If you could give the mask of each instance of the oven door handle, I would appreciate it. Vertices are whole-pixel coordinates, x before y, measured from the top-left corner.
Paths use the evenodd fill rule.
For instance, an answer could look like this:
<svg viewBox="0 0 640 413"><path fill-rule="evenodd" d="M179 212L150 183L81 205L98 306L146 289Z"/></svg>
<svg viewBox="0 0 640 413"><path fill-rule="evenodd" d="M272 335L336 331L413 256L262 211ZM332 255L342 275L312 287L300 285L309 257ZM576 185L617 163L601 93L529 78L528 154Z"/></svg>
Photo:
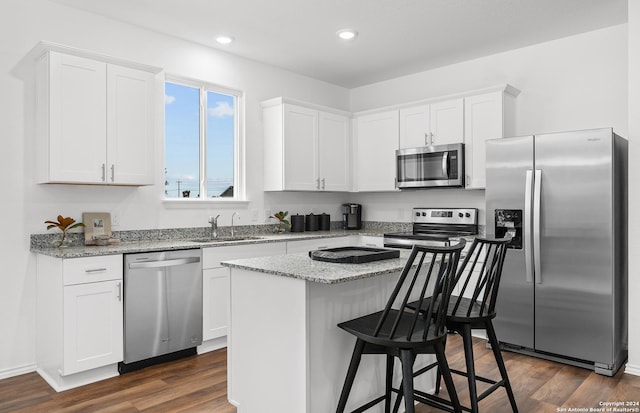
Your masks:
<svg viewBox="0 0 640 413"><path fill-rule="evenodd" d="M449 152L444 152L442 159L442 169L443 177L448 180L449 174Z"/></svg>

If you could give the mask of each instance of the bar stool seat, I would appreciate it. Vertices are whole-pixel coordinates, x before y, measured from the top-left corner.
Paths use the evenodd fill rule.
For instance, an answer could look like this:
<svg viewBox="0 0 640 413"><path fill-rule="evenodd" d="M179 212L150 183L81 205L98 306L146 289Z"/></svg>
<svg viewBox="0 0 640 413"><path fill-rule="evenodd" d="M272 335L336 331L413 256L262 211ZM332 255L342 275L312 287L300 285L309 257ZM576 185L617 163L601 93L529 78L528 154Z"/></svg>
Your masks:
<svg viewBox="0 0 640 413"><path fill-rule="evenodd" d="M385 412L390 412L392 393L397 391L392 384L394 361L396 357L400 360L404 386L403 388L406 413L415 413L413 393L413 367L417 354L434 354L451 398L452 409L456 412L461 412L454 385L444 352L444 342L447 332L445 326L447 305L453 289L455 273L464 241L456 245L449 247L426 247L414 246L384 310L338 324L339 327L355 336L356 341L336 412L343 413L363 354L373 354L386 355L386 379L385 394L361 406L352 412L362 412L383 401L385 402ZM424 306L433 317L425 317L419 312L408 307L408 302L414 299L418 306ZM432 286L433 290L427 297L428 286Z"/></svg>

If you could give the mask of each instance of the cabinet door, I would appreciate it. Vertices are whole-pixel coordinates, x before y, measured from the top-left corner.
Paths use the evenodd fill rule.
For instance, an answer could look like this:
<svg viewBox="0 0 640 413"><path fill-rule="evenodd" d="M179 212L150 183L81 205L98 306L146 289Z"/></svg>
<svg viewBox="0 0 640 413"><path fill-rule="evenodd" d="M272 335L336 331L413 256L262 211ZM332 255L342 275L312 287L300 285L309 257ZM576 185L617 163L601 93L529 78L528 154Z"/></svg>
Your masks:
<svg viewBox="0 0 640 413"><path fill-rule="evenodd" d="M452 100L434 103L430 105L430 113L431 145L439 145L457 143L462 143L464 139L464 99L455 99Z"/></svg>
<svg viewBox="0 0 640 413"><path fill-rule="evenodd" d="M331 191L348 191L350 188L350 161L349 117L323 112L319 112L319 119L318 159L319 169L320 189Z"/></svg>
<svg viewBox="0 0 640 413"><path fill-rule="evenodd" d="M395 153L399 144L399 114L397 110L358 117L355 121L356 132L354 138L354 190L359 191L395 191L395 166L396 162Z"/></svg>
<svg viewBox="0 0 640 413"><path fill-rule="evenodd" d="M49 127L48 146L37 149L49 152L49 170L40 174L42 181L67 183L103 183L106 176L106 89L105 84L106 64L89 59L50 52L49 57L49 93L48 102L38 102L39 105L48 105ZM42 127L46 130L46 124Z"/></svg>
<svg viewBox="0 0 640 413"><path fill-rule="evenodd" d="M465 98L465 164L466 174L465 185L467 189L483 189L486 185L485 162L485 143L487 139L503 138L503 92L493 92L491 93Z"/></svg>
<svg viewBox="0 0 640 413"><path fill-rule="evenodd" d="M229 318L229 297L230 293L229 286L229 268L222 267L220 268L207 269L203 271L203 341L225 336L227 335Z"/></svg>
<svg viewBox="0 0 640 413"><path fill-rule="evenodd" d="M107 183L114 184L126 184L151 185L154 181L154 123L153 119L154 103L154 78L152 73L114 65L107 65L107 129L108 133L107 146Z"/></svg>
<svg viewBox="0 0 640 413"><path fill-rule="evenodd" d="M116 280L100 282L74 285L64 287L63 338L64 353L63 358L62 375L67 375L123 361L123 323L122 280Z"/></svg>
<svg viewBox="0 0 640 413"><path fill-rule="evenodd" d="M422 105L420 106L411 107L401 109L399 114L400 120L400 130L399 149L423 146L426 146L430 144L430 105Z"/></svg>
<svg viewBox="0 0 640 413"><path fill-rule="evenodd" d="M318 111L288 104L284 104L284 190L314 190L319 189L317 155Z"/></svg>

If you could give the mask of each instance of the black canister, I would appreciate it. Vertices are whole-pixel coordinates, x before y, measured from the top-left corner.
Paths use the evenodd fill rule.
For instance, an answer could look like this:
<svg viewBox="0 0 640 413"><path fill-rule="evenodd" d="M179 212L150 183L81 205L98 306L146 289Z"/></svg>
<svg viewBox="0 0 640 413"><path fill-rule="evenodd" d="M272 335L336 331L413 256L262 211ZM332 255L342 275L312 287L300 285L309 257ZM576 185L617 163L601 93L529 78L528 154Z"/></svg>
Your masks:
<svg viewBox="0 0 640 413"><path fill-rule="evenodd" d="M330 229L330 215L325 213L322 213L319 217L319 222L320 220L319 226L319 230L324 231L329 231Z"/></svg>
<svg viewBox="0 0 640 413"><path fill-rule="evenodd" d="M305 228L305 218L304 216L299 214L295 214L290 217L291 228L291 232L304 232Z"/></svg>
<svg viewBox="0 0 640 413"><path fill-rule="evenodd" d="M315 215L312 213L305 216L305 230L308 231L317 231L319 226L319 216Z"/></svg>

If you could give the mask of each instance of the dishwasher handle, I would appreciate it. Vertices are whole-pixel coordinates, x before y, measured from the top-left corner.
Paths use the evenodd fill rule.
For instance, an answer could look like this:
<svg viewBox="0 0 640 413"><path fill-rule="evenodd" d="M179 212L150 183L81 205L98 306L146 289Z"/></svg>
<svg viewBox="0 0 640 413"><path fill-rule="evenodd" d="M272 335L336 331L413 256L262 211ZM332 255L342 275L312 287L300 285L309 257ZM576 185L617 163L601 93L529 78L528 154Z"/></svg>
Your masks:
<svg viewBox="0 0 640 413"><path fill-rule="evenodd" d="M175 266L201 262L200 261L200 257L186 257L188 258L172 259L168 260L150 261L131 263L129 265L129 269L154 268L158 268Z"/></svg>

